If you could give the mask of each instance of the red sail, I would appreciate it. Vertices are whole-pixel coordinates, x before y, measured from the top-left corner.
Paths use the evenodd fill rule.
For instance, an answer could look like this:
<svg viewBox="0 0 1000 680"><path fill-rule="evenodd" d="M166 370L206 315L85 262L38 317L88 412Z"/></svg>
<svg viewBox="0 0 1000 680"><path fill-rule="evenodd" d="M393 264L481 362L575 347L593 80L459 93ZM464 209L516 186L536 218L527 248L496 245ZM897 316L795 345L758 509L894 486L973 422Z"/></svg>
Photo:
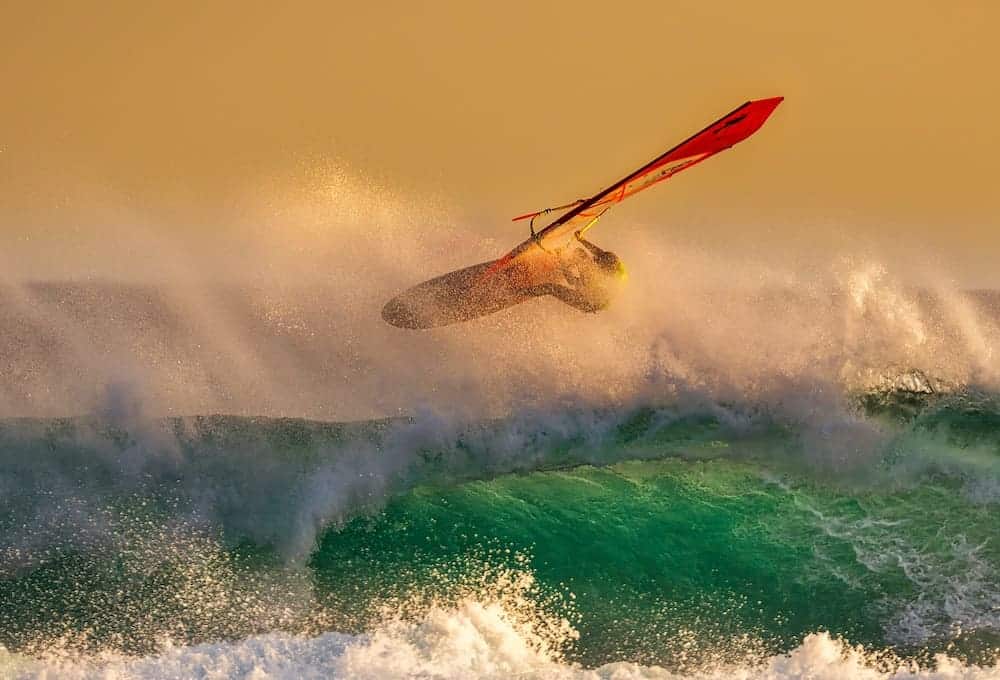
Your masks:
<svg viewBox="0 0 1000 680"><path fill-rule="evenodd" d="M783 96L747 102L694 135L589 199L580 202L543 229L537 232L537 238L547 248L557 248L564 244L564 238L578 231L584 231L611 206L704 160L746 139L760 128L778 105L783 101ZM519 216L515 220L533 218L547 211Z"/></svg>

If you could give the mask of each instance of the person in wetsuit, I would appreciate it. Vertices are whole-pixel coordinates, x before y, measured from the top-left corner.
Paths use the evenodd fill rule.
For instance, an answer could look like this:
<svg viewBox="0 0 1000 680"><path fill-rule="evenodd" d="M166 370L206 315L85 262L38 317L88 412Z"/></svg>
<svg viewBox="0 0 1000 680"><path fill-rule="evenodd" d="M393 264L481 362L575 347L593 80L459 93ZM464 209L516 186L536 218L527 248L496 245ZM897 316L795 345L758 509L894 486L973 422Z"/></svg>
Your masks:
<svg viewBox="0 0 1000 680"><path fill-rule="evenodd" d="M477 318L520 303L530 298L550 295L579 310L593 313L606 308L618 293L626 279L625 268L617 256L585 240L577 233L578 243L555 251L540 247L526 250L507 263L504 259L481 263L431 279L388 301L383 307L382 316L386 322L398 327L418 329L435 327Z"/></svg>
<svg viewBox="0 0 1000 680"><path fill-rule="evenodd" d="M535 286L530 289L530 294L535 296L550 295L573 307L585 312L594 313L607 308L621 288L626 278L626 270L619 257L612 252L604 250L583 238L578 231L576 235L577 241L584 247L569 249L557 255L561 263L558 271L566 283L549 282Z"/></svg>

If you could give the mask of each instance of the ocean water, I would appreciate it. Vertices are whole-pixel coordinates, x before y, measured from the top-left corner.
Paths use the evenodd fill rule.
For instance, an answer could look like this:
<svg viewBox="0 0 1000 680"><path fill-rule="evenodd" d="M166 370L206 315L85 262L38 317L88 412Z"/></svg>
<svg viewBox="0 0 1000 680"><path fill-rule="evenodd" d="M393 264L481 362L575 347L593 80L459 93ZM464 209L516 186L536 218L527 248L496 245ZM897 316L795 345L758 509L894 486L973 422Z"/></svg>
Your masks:
<svg viewBox="0 0 1000 680"><path fill-rule="evenodd" d="M699 256L675 251L670 262L630 257L640 272L627 300L604 315L582 315L544 299L462 327L412 334L381 324L378 304L412 275L385 278L380 289L306 288L44 283L0 285L0 350L6 377L0 387L0 678L1000 678L1000 377L993 348L1000 335L996 294L905 288L877 265L840 262L823 281L727 266L724 278L736 287L693 289L663 282L702 280L713 272Z"/></svg>
<svg viewBox="0 0 1000 680"><path fill-rule="evenodd" d="M934 392L926 375L911 371L879 388L852 395L855 417L883 433L877 451L861 460L804 458L813 438L766 409L721 403L698 409L664 405L522 413L448 428L415 417L337 424L305 420L213 416L124 421L105 418L11 419L0 424L3 476L0 672L7 677L997 677L1000 642L1000 453L1000 401L981 391Z"/></svg>

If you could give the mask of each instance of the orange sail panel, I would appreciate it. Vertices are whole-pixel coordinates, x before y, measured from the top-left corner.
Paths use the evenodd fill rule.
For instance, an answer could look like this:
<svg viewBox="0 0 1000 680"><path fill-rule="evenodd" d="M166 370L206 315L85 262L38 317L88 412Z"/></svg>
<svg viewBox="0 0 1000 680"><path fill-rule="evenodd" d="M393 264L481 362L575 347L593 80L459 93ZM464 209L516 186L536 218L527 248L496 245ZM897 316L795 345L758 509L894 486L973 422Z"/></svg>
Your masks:
<svg viewBox="0 0 1000 680"><path fill-rule="evenodd" d="M645 165L589 199L578 202L567 212L537 233L536 237L546 247L558 248L562 245L564 238L578 231L584 231L613 205L702 161L746 139L760 128L778 105L783 101L783 96L747 102L678 145L667 151ZM515 220L534 218L547 211L518 216Z"/></svg>

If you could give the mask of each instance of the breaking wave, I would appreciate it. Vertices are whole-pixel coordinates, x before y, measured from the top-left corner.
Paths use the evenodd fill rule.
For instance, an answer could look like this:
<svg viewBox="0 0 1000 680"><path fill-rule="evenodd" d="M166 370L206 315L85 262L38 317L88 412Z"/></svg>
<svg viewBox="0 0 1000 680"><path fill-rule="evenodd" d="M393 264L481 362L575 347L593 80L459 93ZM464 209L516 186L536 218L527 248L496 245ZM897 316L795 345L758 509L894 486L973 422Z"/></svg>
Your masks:
<svg viewBox="0 0 1000 680"><path fill-rule="evenodd" d="M793 677L824 672L871 677L994 677L1000 627L1000 556L994 516L1000 499L1000 409L993 394L907 371L883 375L866 389L844 394L840 410L819 416L778 402L713 403L703 399L515 413L505 418L467 421L426 413L405 418L347 423L215 416L156 419L118 409L97 418L6 420L0 426L3 490L0 631L9 676L148 677L208 669L222 677L394 677L526 676L550 677Z"/></svg>
<svg viewBox="0 0 1000 680"><path fill-rule="evenodd" d="M841 259L816 272L750 265L742 252L728 261L626 235L617 249L637 273L628 296L604 315L583 316L539 300L456 329L403 336L377 318L383 301L414 281L496 253L497 245L445 226L415 243L412 223L375 231L364 224L394 222L392 206L360 204L346 197L337 210L355 210L334 239L311 235L281 251L287 271L309 270L310 276L207 282L186 269L183 254L164 254L166 284L0 282L0 595L0 676L13 677L727 677L996 678L1000 643L1000 557L995 518L1000 496L1000 378L994 354L1000 306L995 292L956 292L932 279L908 289L876 262ZM304 211L320 232L332 216Z"/></svg>

